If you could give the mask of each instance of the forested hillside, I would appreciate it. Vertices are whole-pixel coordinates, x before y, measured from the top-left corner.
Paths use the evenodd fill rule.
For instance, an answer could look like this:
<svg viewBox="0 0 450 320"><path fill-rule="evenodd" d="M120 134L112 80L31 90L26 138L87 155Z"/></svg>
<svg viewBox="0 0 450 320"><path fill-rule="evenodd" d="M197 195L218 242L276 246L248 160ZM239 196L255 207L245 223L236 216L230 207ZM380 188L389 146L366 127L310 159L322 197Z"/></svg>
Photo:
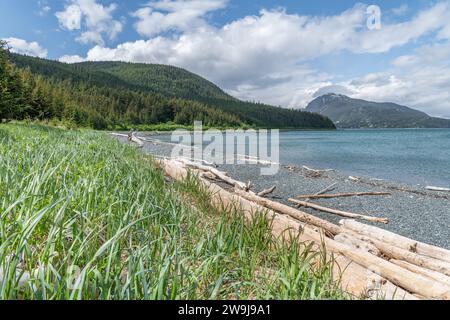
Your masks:
<svg viewBox="0 0 450 320"><path fill-rule="evenodd" d="M70 65L53 61L9 53L6 49L6 43L1 43L1 90L0 119L58 119L72 122L76 125L90 127L97 129L126 129L141 125L154 125L164 123L173 123L179 125L192 125L195 120L202 120L205 126L224 127L241 127L246 126L278 128L334 128L332 122L325 117L305 112L291 110L240 101L230 96L209 81L182 69L168 66L109 62L93 62Z"/></svg>

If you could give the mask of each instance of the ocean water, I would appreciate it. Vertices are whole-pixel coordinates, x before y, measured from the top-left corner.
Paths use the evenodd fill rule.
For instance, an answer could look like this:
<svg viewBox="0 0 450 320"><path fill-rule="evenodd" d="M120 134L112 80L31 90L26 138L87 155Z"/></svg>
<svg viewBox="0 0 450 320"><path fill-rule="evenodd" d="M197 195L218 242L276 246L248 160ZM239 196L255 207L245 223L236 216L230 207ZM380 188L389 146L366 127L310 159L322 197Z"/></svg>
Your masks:
<svg viewBox="0 0 450 320"><path fill-rule="evenodd" d="M336 169L346 174L375 178L404 183L450 187L450 129L384 129L380 130L341 130L333 132L309 132L301 131L283 132L280 136L280 153L281 163L292 164L305 164L315 168L325 169L330 168Z"/></svg>
<svg viewBox="0 0 450 320"><path fill-rule="evenodd" d="M280 163L290 165L305 165L318 169L335 169L345 174L380 179L395 182L446 187L450 187L450 129L376 129L370 130L307 131L280 131ZM161 136L162 140L170 141L170 136Z"/></svg>

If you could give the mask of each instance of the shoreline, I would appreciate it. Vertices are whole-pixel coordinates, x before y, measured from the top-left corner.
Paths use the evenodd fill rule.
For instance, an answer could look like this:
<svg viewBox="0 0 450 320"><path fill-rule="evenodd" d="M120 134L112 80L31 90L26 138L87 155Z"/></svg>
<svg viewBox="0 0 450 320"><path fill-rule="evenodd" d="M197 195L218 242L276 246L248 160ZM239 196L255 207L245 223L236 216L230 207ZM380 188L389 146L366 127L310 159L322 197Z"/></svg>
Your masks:
<svg viewBox="0 0 450 320"><path fill-rule="evenodd" d="M313 203L335 209L382 218L388 218L390 222L386 225L368 223L376 226L416 240L445 248L450 250L450 193L444 192L428 191L416 185L362 177L358 177L359 181L353 181L346 175L338 171L324 172L315 177L308 171L298 166L293 166L281 163L279 172L272 176L261 176L259 170L263 165L250 164L240 165L220 165L219 170L228 172L230 176L240 181L251 181L254 191L258 192L274 186L278 187L269 198L273 198L282 203L292 205L286 200L300 195L313 194L335 183L336 187L331 193L364 192L391 192L389 196L370 196L343 198L315 199ZM169 157L172 146L155 142L145 142L143 148L144 152L157 156ZM302 208L301 210L334 223L343 218L330 214L321 212L308 208ZM120 142L127 143L127 139L122 137L116 137Z"/></svg>

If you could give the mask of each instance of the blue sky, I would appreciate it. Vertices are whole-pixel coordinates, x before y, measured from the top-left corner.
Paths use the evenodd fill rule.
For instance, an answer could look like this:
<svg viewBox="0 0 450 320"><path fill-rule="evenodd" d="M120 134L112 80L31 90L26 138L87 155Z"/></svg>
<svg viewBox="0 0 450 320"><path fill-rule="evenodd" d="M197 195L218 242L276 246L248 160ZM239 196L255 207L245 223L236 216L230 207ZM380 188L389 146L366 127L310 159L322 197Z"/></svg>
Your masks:
<svg viewBox="0 0 450 320"><path fill-rule="evenodd" d="M284 0L280 1L192 0L119 1L109 0L42 0L38 1L20 0L0 0L0 38L7 39L14 51L70 63L88 60L116 60L177 65L204 76L237 97L265 102L286 107L303 107L319 93L332 91L375 101L393 101L420 109L433 115L450 117L450 0L398 0L365 2L346 0ZM381 10L378 28L369 28L366 22L374 17L373 4Z"/></svg>

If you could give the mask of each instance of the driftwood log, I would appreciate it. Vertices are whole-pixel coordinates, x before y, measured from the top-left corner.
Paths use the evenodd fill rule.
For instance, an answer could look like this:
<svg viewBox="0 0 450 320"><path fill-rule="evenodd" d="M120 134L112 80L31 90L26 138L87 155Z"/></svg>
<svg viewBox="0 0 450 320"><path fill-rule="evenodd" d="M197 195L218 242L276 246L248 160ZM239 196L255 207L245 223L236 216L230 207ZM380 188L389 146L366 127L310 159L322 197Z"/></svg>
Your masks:
<svg viewBox="0 0 450 320"><path fill-rule="evenodd" d="M186 159L178 159L179 162L181 162L187 166L196 169L212 173L214 175L218 178L231 185L239 188L247 191L248 185L242 182L235 180L231 178L225 173L220 171L215 168L214 168L197 163L191 161Z"/></svg>
<svg viewBox="0 0 450 320"><path fill-rule="evenodd" d="M426 298L431 299L450 299L450 287L445 280L446 263L430 255L440 254L446 256L448 250L420 243L388 232L378 228L364 225L352 220L343 220L338 226L285 205L262 198L250 191L246 191L236 186L234 193L225 190L219 186L202 178L200 169L199 178L210 192L212 204L222 208L226 206L238 207L250 220L256 212L264 212L271 221L272 232L276 237L290 238L292 233L299 234L299 242L310 242L319 250L325 248L326 255L334 258L333 275L339 278L343 289L359 297L372 298L378 297L408 299ZM188 168L184 163L173 160L162 160L161 163L166 173L174 179L182 180L187 176ZM422 268L422 273L412 268L406 268L404 259L408 259L413 267ZM369 236L366 227L375 228L370 231L376 236ZM406 245L410 246L406 250L398 247ZM422 252L427 252L426 259L422 256ZM382 257L377 257L378 251L382 253ZM391 257L391 262L385 259ZM432 278L429 272L434 272ZM437 270L428 270L432 267ZM422 267L416 265L422 263Z"/></svg>
<svg viewBox="0 0 450 320"><path fill-rule="evenodd" d="M386 224L390 221L386 218L382 218L374 217L358 214L343 211L335 209L328 208L315 204L303 201L301 201L294 199L289 199L289 201L299 206L310 208L320 211L330 213L341 216L356 219L366 220L366 221L382 223Z"/></svg>
<svg viewBox="0 0 450 320"><path fill-rule="evenodd" d="M374 245L369 241L364 240L346 233L337 234L334 238L335 241L343 243L354 247L355 249L362 250L366 251L376 256L381 256L381 251Z"/></svg>
<svg viewBox="0 0 450 320"><path fill-rule="evenodd" d="M385 192L355 192L353 193L349 193L329 194L323 194L315 195L317 194L311 195L301 195L297 196L297 198L302 199L317 199L338 198L343 197L364 196L382 196L391 195L391 193Z"/></svg>
<svg viewBox="0 0 450 320"><path fill-rule="evenodd" d="M387 244L377 240L371 240L372 244L376 246L386 257L399 260L405 261L414 264L414 265L438 272L445 275L450 276L450 263L444 261L429 257L417 254L405 249L399 248L395 246Z"/></svg>
<svg viewBox="0 0 450 320"><path fill-rule="evenodd" d="M450 250L427 244L417 241L408 238L383 229L363 224L353 220L341 220L340 225L345 229L347 229L359 234L382 242L400 248L407 250L411 252L437 259L443 261L450 262Z"/></svg>
<svg viewBox="0 0 450 320"><path fill-rule="evenodd" d="M423 268L407 262L406 261L391 259L390 262L391 262L415 273L421 274L444 284L450 286L450 277L442 274L438 272Z"/></svg>
<svg viewBox="0 0 450 320"><path fill-rule="evenodd" d="M341 228L339 226L325 220L318 218L306 213L286 205L263 198L251 193L240 190L235 190L235 193L241 197L247 200L255 203L259 205L292 217L302 222L321 228L326 231L333 235L336 235L342 232Z"/></svg>
<svg viewBox="0 0 450 320"><path fill-rule="evenodd" d="M240 189L236 189L237 194L230 193L219 186L202 179L202 183L210 190L212 204L221 208L227 206L238 207L250 220L256 212L266 212L267 216L271 219L272 232L274 236L290 239L290 234L300 232L298 239L301 243L310 242L314 244L316 249L320 251L324 239L327 239L324 234L308 225L303 224L290 216L278 213L238 195L239 194L250 194ZM417 300L417 297L392 283L381 276L377 273L355 262L340 254L335 255L331 253L338 251L329 251L332 255L334 259L333 268L333 274L335 279L340 281L342 288L349 293L359 298L376 299L380 298L391 299L398 299ZM182 180L186 178L188 170L181 163L173 160L162 160L161 165L167 174L172 178L176 180ZM341 249L345 248L352 252L354 248L329 239L333 243L341 245ZM249 198L263 199L265 204L273 202L255 195L249 195ZM284 206L288 209L299 211L288 206Z"/></svg>
<svg viewBox="0 0 450 320"><path fill-rule="evenodd" d="M325 237L324 242L329 251L330 250L340 253L349 259L370 270L374 271L393 283L403 288L412 293L418 294L429 299L441 299L450 300L450 287L425 276L410 271L381 258L371 254L362 250L356 250L349 246L342 244Z"/></svg>

